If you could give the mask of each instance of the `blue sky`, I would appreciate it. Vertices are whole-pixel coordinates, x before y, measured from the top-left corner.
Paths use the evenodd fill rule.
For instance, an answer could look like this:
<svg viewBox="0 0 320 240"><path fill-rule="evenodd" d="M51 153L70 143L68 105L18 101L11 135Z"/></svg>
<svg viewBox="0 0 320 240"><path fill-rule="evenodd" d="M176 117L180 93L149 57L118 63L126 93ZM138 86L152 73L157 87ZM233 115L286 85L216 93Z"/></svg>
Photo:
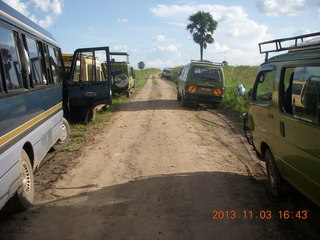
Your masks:
<svg viewBox="0 0 320 240"><path fill-rule="evenodd" d="M187 64L192 59L199 59L199 46L193 42L191 34L186 30L188 16L200 10L210 12L214 19L219 23L214 35L215 43L209 45L204 53L204 58L215 62L227 61L230 65L259 65L263 60L264 56L260 55L258 51L258 43L262 41L320 31L319 25L320 19L320 0L210 0L195 1L177 0L89 0L3 0L10 5L38 23L52 33L60 44L63 52L72 53L76 48L85 47L108 46L115 51L125 51L129 53L131 63L136 69L138 61L144 61L147 67L155 67L162 68Z"/></svg>

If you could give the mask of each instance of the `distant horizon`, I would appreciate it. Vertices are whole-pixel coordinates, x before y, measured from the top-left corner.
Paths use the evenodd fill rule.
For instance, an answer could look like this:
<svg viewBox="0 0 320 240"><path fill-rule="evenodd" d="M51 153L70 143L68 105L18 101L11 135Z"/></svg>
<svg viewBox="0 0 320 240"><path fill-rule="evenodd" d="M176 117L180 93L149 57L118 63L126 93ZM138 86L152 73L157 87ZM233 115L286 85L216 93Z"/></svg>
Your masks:
<svg viewBox="0 0 320 240"><path fill-rule="evenodd" d="M192 36L186 29L189 15L201 10L210 13L218 23L217 28L213 35L215 41L204 50L204 59L215 62L227 61L230 66L257 66L264 62L264 55L259 53L258 43L275 39L295 36L320 31L318 24L320 17L320 2L313 0L256 0L252 1L220 0L213 1L207 0L200 1L172 0L155 0L143 1L125 0L114 2L99 0L86 1L80 0L75 4L70 1L58 0L3 0L8 4L50 32L59 43L64 53L71 53L78 48L86 47L109 46L112 51L129 52L131 64L136 70L138 62L143 61L146 68L170 68L187 64L192 59L196 60L200 58L199 45L193 42Z"/></svg>

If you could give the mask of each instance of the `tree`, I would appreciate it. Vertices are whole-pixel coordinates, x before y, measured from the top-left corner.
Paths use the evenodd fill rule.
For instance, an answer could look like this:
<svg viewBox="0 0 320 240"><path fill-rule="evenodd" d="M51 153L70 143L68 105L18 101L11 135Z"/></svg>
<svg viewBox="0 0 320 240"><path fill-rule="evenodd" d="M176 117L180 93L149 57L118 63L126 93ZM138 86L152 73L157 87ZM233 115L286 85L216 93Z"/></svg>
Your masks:
<svg viewBox="0 0 320 240"><path fill-rule="evenodd" d="M138 68L141 70L143 70L145 66L144 62L142 61L141 60L138 64Z"/></svg>
<svg viewBox="0 0 320 240"><path fill-rule="evenodd" d="M223 66L228 66L228 62L225 60L222 62Z"/></svg>
<svg viewBox="0 0 320 240"><path fill-rule="evenodd" d="M214 42L213 34L216 29L218 23L214 20L212 16L209 12L200 11L192 15L190 15L188 19L191 22L187 25L186 29L189 30L193 37L194 42L199 44L200 46L200 56L201 62L203 59L203 49L207 49L207 44L210 44Z"/></svg>

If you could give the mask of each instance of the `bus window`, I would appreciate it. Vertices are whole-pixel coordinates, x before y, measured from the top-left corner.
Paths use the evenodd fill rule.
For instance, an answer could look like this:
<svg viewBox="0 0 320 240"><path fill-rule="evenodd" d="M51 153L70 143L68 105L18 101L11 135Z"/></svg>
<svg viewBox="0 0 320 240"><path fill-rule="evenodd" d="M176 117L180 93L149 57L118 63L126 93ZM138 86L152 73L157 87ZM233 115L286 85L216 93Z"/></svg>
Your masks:
<svg viewBox="0 0 320 240"><path fill-rule="evenodd" d="M53 47L49 46L50 63L51 67L53 80L53 84L58 83L59 83L61 79L60 78L58 62L58 60L55 49Z"/></svg>
<svg viewBox="0 0 320 240"><path fill-rule="evenodd" d="M50 58L48 46L45 44L43 44L44 55L45 57L45 62L46 76L48 80L48 83L46 84L53 84L53 79L52 74L51 70L52 71L50 62Z"/></svg>
<svg viewBox="0 0 320 240"><path fill-rule="evenodd" d="M0 65L0 96L3 92L3 83L2 70L1 63Z"/></svg>
<svg viewBox="0 0 320 240"><path fill-rule="evenodd" d="M4 74L6 82L7 90L13 90L17 89L22 88L22 79L20 73L20 65L18 57L17 52L15 41L15 39L12 31L2 26L0 26L0 51L4 70Z"/></svg>
<svg viewBox="0 0 320 240"><path fill-rule="evenodd" d="M37 44L35 39L32 39L28 37L26 37L27 47L28 47L29 55L31 62L31 68L33 83L36 86L44 84L43 77L42 69L41 56L38 49Z"/></svg>

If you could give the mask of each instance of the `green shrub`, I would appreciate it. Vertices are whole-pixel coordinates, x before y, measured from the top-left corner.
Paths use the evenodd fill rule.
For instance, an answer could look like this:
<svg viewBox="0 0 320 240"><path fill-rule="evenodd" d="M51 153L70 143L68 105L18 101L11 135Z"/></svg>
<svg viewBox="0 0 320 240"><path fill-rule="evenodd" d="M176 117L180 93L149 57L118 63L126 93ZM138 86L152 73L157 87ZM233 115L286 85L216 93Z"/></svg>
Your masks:
<svg viewBox="0 0 320 240"><path fill-rule="evenodd" d="M248 112L249 102L245 100L241 97L237 96L236 89L237 85L243 83L247 91L253 87L257 74L259 70L259 66L227 66L223 68L225 76L226 84L225 92L223 101L221 105L222 107L227 109L231 109L238 112Z"/></svg>

